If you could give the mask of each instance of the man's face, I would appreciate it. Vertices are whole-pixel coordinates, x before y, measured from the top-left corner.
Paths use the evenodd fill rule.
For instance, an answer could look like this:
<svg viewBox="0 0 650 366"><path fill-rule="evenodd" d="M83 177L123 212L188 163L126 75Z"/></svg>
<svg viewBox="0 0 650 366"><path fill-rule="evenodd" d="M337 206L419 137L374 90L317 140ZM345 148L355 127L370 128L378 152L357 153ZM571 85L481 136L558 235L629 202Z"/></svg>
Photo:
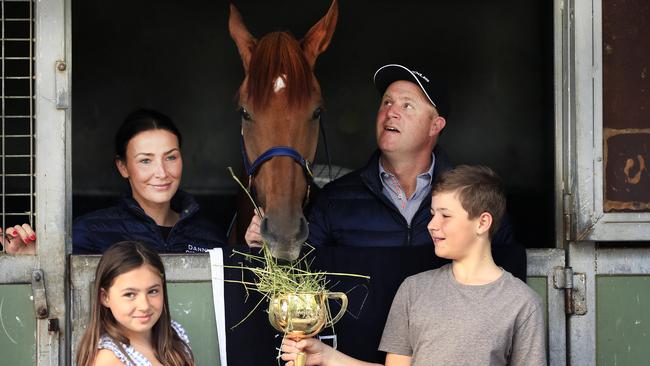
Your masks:
<svg viewBox="0 0 650 366"><path fill-rule="evenodd" d="M445 120L438 116L437 112L419 87L412 82L400 80L392 83L386 90L383 96L376 120L376 132L377 144L384 154L409 154L426 152L430 153L437 136L444 126Z"/></svg>

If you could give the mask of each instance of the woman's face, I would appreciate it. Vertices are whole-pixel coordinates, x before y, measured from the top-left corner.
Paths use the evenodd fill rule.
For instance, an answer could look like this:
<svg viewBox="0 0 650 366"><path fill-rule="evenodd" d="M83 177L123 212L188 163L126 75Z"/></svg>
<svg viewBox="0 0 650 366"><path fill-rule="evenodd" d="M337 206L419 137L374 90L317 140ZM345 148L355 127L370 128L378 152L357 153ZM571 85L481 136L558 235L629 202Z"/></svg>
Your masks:
<svg viewBox="0 0 650 366"><path fill-rule="evenodd" d="M102 305L109 309L127 338L133 339L139 336L147 336L151 334L151 329L161 316L164 305L164 290L161 275L154 267L147 263L137 268L117 276L109 288L100 290Z"/></svg>
<svg viewBox="0 0 650 366"><path fill-rule="evenodd" d="M121 175L129 180L132 190L133 198L143 207L170 202L172 198L178 189L182 174L182 159L177 136L165 129L155 129L141 132L132 137L127 144L124 160L117 159L116 163Z"/></svg>

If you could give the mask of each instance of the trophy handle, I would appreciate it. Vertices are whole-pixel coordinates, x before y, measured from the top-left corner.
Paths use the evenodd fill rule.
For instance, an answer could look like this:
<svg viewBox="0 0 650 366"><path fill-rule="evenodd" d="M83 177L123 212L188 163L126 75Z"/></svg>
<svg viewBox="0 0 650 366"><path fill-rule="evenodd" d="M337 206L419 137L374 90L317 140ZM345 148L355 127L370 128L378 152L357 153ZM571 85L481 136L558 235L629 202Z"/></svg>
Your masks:
<svg viewBox="0 0 650 366"><path fill-rule="evenodd" d="M298 352L297 355L295 362L294 360L294 365L297 366L305 366L307 357L305 352Z"/></svg>
<svg viewBox="0 0 650 366"><path fill-rule="evenodd" d="M328 299L337 299L341 301L341 307L338 313L328 322L328 326L330 326L336 323L344 314L347 308L348 303L348 299L346 294L342 292L328 292L327 295Z"/></svg>

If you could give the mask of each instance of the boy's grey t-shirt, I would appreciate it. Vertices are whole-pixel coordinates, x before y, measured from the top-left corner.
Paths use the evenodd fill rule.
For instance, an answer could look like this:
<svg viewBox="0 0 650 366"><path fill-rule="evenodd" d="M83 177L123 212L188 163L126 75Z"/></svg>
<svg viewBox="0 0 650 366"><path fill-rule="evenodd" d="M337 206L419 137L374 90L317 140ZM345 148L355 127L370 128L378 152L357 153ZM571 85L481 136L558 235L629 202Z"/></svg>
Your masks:
<svg viewBox="0 0 650 366"><path fill-rule="evenodd" d="M544 319L544 308L538 295L524 283L506 271L495 281L487 285L471 286L458 283L453 276L451 264L447 264L441 268L411 276L402 283L393 301L379 348L381 351L412 357L412 366L451 365L525 365L529 366L546 365L546 335Z"/></svg>

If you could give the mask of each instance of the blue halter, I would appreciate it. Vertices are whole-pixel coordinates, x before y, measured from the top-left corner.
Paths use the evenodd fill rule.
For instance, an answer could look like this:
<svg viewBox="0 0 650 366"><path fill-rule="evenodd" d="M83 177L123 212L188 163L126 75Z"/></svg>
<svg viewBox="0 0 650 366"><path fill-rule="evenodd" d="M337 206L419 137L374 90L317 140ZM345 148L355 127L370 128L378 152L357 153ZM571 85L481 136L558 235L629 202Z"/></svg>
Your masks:
<svg viewBox="0 0 650 366"><path fill-rule="evenodd" d="M249 177L249 186L252 178L260 168L262 164L274 157L285 156L291 158L302 167L309 184L311 184L313 180L313 174L311 168L311 162L303 157L293 148L286 146L276 146L269 149L264 152L251 164L246 151L243 133L240 138L243 159L245 170Z"/></svg>
<svg viewBox="0 0 650 366"><path fill-rule="evenodd" d="M264 152L251 164L246 150L243 132L240 136L240 143L243 159L244 167L248 176L248 190L254 195L254 188L252 185L253 178L260 168L262 164L274 157L283 156L292 158L295 162L301 166L307 180L307 192L303 206L308 203L311 187L314 177L311 167L312 163L306 159L298 152L294 148L286 146L276 146L269 149ZM323 138L327 162L330 181L332 180L331 160L325 132L324 119L322 115L319 120L320 131Z"/></svg>

